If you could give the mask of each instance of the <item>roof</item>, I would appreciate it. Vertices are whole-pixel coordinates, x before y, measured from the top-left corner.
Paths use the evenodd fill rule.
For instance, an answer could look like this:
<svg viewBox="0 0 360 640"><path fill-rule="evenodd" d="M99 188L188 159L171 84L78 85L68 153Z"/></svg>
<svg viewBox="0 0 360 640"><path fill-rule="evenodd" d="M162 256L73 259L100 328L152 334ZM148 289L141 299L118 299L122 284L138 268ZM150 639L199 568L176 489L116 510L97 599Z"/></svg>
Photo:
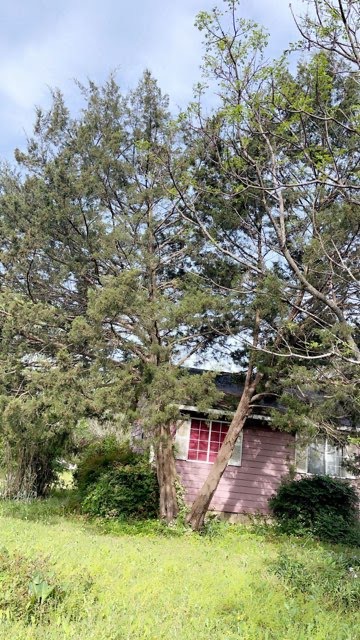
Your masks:
<svg viewBox="0 0 360 640"><path fill-rule="evenodd" d="M244 388L244 374L240 372L239 373L229 372L211 372L216 373L215 378L215 384L218 390L224 394L224 397L213 410L218 411L222 411L229 414L234 412L238 404L238 400L241 396ZM256 411L252 416L258 419L271 420L269 416L269 410L275 408L282 412L286 412L286 407L279 405L275 396L268 395L260 399L256 406ZM360 432L360 425L353 425L348 418L343 418L339 420L337 430L344 432ZM312 401L322 401L321 394L314 392L308 392L307 398ZM190 374L199 375L211 371L197 368L189 368ZM289 389L289 392L298 395L297 391ZM196 407L186 407L190 410L196 410ZM184 410L187 405L183 405Z"/></svg>

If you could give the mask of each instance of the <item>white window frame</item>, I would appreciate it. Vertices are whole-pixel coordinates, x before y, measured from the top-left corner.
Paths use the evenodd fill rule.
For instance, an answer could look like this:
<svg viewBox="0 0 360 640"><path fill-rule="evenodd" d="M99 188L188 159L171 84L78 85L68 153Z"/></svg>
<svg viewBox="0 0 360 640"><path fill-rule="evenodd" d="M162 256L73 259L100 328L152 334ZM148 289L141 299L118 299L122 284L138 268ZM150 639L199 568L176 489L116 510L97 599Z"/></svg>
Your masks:
<svg viewBox="0 0 360 640"><path fill-rule="evenodd" d="M343 478L352 478L353 476L343 467L343 462L346 458L345 453L345 447L335 447L335 445L331 443L327 437L323 437L322 441L324 445L324 459L325 465L324 475L328 475L332 477ZM312 443L302 446L298 444L296 447L295 459L297 471L307 475L317 475L309 471L309 450ZM341 451L340 474L329 473L328 467L329 461L327 454L329 447L335 448Z"/></svg>

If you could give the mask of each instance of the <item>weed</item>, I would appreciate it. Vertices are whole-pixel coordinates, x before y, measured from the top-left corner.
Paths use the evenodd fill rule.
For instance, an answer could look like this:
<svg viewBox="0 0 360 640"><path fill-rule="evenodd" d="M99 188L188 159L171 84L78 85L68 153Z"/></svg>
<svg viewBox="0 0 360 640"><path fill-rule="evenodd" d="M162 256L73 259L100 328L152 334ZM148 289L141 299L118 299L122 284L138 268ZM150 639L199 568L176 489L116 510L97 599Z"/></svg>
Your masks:
<svg viewBox="0 0 360 640"><path fill-rule="evenodd" d="M318 599L323 605L335 609L358 610L360 606L360 556L347 553L339 553L328 550L321 549L316 552L302 552L300 559L297 552L290 554L281 552L272 566L272 570L283 579L292 593L303 593L309 597Z"/></svg>

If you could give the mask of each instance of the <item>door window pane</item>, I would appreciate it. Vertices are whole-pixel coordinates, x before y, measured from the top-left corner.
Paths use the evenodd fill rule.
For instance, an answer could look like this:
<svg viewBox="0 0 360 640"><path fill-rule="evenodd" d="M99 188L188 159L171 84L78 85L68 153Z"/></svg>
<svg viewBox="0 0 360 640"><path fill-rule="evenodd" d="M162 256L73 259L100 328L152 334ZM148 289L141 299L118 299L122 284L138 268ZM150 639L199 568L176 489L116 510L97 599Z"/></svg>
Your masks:
<svg viewBox="0 0 360 640"><path fill-rule="evenodd" d="M317 441L309 445L308 452L308 472L312 474L323 475L326 473L325 468L325 442Z"/></svg>

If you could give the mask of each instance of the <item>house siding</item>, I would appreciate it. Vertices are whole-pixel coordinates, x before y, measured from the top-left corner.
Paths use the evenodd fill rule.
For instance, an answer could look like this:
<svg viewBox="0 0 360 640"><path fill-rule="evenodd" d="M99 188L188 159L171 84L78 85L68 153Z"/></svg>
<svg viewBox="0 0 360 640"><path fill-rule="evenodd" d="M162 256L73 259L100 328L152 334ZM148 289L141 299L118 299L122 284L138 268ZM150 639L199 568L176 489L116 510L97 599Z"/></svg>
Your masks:
<svg viewBox="0 0 360 640"><path fill-rule="evenodd" d="M229 513L258 513L265 514L269 513L268 500L275 492L283 476L289 472L289 464L294 462L295 441L293 435L273 430L266 426L249 425L244 429L241 466L229 466L225 471L210 505L211 510ZM185 500L188 504L192 503L208 474L212 464L183 460L177 460L177 470L185 491Z"/></svg>

